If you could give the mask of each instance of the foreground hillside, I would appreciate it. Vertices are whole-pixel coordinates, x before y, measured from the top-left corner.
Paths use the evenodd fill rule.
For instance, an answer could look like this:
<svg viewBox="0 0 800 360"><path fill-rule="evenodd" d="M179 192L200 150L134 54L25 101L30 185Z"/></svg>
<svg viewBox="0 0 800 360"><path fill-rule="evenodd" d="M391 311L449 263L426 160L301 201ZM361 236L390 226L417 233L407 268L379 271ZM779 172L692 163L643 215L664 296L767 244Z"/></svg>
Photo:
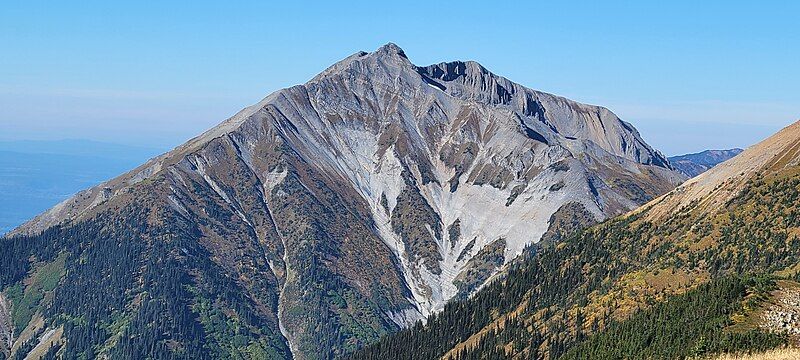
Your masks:
<svg viewBox="0 0 800 360"><path fill-rule="evenodd" d="M713 360L793 360L800 359L800 349L795 349L792 348L788 349L779 349L767 351L762 353L742 354L725 354L713 358Z"/></svg>
<svg viewBox="0 0 800 360"><path fill-rule="evenodd" d="M453 303L427 322L388 338L354 355L355 359L377 359L448 358L585 358L589 356L616 358L623 355L596 352L610 347L601 344L612 341L617 349L636 349L630 356L678 358L690 355L687 350L701 348L709 352L722 352L779 345L786 340L777 341L758 326L745 331L735 328L719 333L720 329L735 323L737 308L723 309L749 293L748 286L731 288L697 303L697 297L727 283L725 278L738 274L773 274L786 277L796 277L800 264L800 123L795 123L736 157L689 181L632 213L603 223L560 242L553 242L532 248L527 259L514 266L505 277L485 288L469 300ZM646 334L644 326L664 317L664 311L684 313L692 308L680 308L686 304L718 304L711 299L728 297L732 302L724 303L714 318L681 324L668 321L652 336L641 338L632 335ZM664 348L663 344L675 344L681 347ZM618 336L624 329L630 336Z"/></svg>
<svg viewBox="0 0 800 360"><path fill-rule="evenodd" d="M371 53L358 52L337 63L304 84L277 91L201 135L123 175L77 194L13 231L10 237L0 240L0 353L16 357L47 354L73 358L269 358L326 359L342 356L440 310L450 299L467 297L538 240L556 241L575 229L629 211L665 192L684 180L658 151L646 144L635 129L608 110L526 88L494 74L475 62L458 61L416 67L399 47L390 43Z"/></svg>

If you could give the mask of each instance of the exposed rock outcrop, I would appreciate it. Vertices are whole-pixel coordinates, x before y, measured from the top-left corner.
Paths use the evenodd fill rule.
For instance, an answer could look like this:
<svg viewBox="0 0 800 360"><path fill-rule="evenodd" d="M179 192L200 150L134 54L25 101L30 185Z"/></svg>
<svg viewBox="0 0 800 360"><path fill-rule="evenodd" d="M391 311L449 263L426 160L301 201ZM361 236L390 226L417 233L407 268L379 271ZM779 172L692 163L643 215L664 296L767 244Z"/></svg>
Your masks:
<svg viewBox="0 0 800 360"><path fill-rule="evenodd" d="M795 338L800 337L800 289L793 288L782 290L775 299L775 303L768 307L762 316L762 322L760 326L768 331L787 334Z"/></svg>
<svg viewBox="0 0 800 360"><path fill-rule="evenodd" d="M11 315L11 305L2 293L0 293L0 353L4 354L7 357L10 353L11 348L14 342L14 327Z"/></svg>

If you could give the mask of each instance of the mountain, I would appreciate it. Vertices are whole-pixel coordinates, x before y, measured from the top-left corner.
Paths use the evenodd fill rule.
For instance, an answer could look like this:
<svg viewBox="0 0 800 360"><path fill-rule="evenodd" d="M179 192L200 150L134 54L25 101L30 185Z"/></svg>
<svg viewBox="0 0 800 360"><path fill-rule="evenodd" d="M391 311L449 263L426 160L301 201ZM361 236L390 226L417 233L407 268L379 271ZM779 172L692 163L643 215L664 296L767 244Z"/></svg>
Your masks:
<svg viewBox="0 0 800 360"><path fill-rule="evenodd" d="M723 163L691 179L666 194L629 213L576 233L562 241L536 244L499 279L481 290L469 299L455 302L427 320L352 355L353 359L385 358L389 359L438 358L450 359L507 358L586 359L706 357L711 354L761 350L796 342L800 325L791 316L800 311L800 304L794 298L800 277L800 125L799 121ZM770 310L771 304L784 304L792 310ZM793 338L787 338L786 329L790 329Z"/></svg>
<svg viewBox="0 0 800 360"><path fill-rule="evenodd" d="M11 232L0 250L0 289L11 310L3 315L13 354L50 351L67 357L152 358L330 358L343 355L443 309L448 300L472 294L537 240L556 242L575 229L630 210L673 188L685 178L671 168L667 159L644 142L635 129L608 110L526 88L494 74L475 62L451 62L422 67L413 65L399 46L388 44L371 53L358 52L337 63L304 84L277 91L197 137L119 177L77 194Z"/></svg>
<svg viewBox="0 0 800 360"><path fill-rule="evenodd" d="M688 177L694 177L723 162L741 153L744 150L737 148L726 150L707 150L697 153L674 156L668 158L672 166L677 170Z"/></svg>
<svg viewBox="0 0 800 360"><path fill-rule="evenodd" d="M79 191L98 184L116 175L134 168L151 157L159 154L156 150L123 145L110 144L84 140L60 140L56 141L0 141L0 235L4 234L40 213L65 200Z"/></svg>

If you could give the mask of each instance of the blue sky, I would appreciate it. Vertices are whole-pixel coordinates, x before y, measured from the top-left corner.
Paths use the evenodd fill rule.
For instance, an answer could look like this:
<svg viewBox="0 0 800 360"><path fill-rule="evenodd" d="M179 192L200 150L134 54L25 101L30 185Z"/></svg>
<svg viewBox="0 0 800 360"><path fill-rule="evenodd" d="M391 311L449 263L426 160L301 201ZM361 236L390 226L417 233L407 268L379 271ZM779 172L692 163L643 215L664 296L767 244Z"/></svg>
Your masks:
<svg viewBox="0 0 800 360"><path fill-rule="evenodd" d="M606 106L639 129L646 140L669 155L713 148L747 146L800 118L800 31L798 2L714 2L682 1L641 3L559 2L459 2L455 3L405 2L349 2L345 5L304 2L164 2L48 2L11 0L0 6L0 140L80 138L166 148L179 144L279 88L305 82L327 66L358 50L370 51L389 41L399 44L417 65L459 59L477 60L492 71L527 86L585 102Z"/></svg>

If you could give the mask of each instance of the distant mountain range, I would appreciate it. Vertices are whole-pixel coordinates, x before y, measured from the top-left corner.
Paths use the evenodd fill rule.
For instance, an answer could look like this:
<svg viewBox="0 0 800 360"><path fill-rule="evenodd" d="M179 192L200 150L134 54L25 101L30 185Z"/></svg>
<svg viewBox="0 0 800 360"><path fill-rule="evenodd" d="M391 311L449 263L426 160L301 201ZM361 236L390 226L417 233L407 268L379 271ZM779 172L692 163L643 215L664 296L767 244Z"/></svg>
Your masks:
<svg viewBox="0 0 800 360"><path fill-rule="evenodd" d="M163 149L154 148L142 146L121 144L82 139L64 139L60 140L28 140L0 141L0 151L4 151L25 154L47 154L67 156L83 156L96 158L111 159L123 161L135 161L139 163L163 152Z"/></svg>
<svg viewBox="0 0 800 360"><path fill-rule="evenodd" d="M694 177L723 162L741 153L744 150L737 148L726 150L707 150L697 153L669 157L670 162L674 168L690 178Z"/></svg>
<svg viewBox="0 0 800 360"><path fill-rule="evenodd" d="M413 65L401 48L389 43L373 52L358 52L326 69L307 83L277 91L192 140L120 176L79 193L12 231L0 249L0 290L11 311L0 311L0 331L5 322L7 353L20 354L51 352L67 358L269 358L324 359L340 357L442 310L450 299L465 299L503 271L530 246L540 241L559 242L577 229L629 211L666 192L685 180L660 153L644 142L636 130L607 109L532 90L488 71L478 63L455 61L426 66Z"/></svg>
<svg viewBox="0 0 800 360"><path fill-rule="evenodd" d="M54 141L0 141L0 236L80 191L98 184L134 167L153 156L158 155L158 150L139 147L113 144L84 140L58 140Z"/></svg>

